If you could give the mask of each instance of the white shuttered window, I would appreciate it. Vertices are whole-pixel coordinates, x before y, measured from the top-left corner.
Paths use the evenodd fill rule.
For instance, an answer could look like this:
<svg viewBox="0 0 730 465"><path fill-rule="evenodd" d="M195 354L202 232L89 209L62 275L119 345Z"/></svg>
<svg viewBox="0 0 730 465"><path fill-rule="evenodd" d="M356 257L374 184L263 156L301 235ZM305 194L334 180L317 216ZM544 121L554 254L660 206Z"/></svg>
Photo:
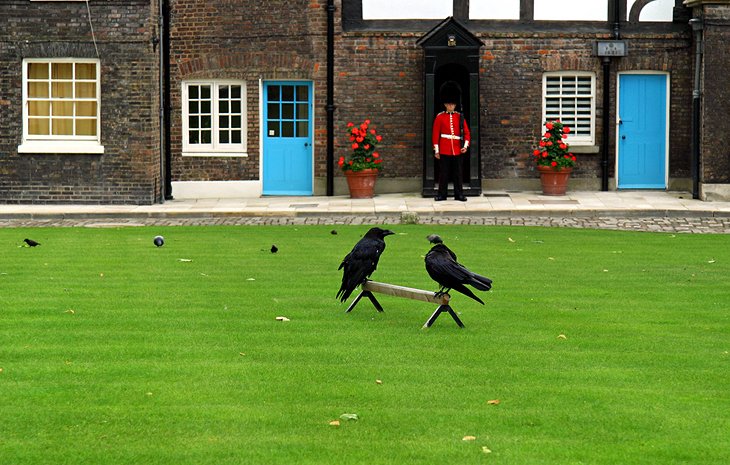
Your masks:
<svg viewBox="0 0 730 465"><path fill-rule="evenodd" d="M568 138L569 143L577 145L592 145L595 141L595 76L591 73L560 72L558 73L546 73L543 78L543 122L559 119L563 123L571 128L571 132Z"/></svg>

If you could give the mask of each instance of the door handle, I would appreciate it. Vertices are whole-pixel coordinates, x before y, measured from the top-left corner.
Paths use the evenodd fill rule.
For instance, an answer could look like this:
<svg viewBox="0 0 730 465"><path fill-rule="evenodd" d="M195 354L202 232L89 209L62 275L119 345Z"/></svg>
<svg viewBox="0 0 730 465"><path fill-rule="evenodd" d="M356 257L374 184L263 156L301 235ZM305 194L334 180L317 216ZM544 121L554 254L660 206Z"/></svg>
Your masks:
<svg viewBox="0 0 730 465"><path fill-rule="evenodd" d="M623 134L622 139L625 140L626 138L625 134L624 136Z"/></svg>
<svg viewBox="0 0 730 465"><path fill-rule="evenodd" d="M309 145L308 141L307 143L306 141L304 144L305 147L308 147Z"/></svg>

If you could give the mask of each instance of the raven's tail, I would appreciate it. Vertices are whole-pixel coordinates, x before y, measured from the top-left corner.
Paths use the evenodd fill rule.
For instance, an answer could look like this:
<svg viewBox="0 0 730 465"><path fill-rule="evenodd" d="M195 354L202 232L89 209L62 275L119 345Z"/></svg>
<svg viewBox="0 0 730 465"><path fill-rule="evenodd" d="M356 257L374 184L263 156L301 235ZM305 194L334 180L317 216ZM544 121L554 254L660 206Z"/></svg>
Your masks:
<svg viewBox="0 0 730 465"><path fill-rule="evenodd" d="M474 287L479 290L484 291L489 291L492 286L492 280L486 277L473 273L472 272L471 280L468 284L472 285Z"/></svg>
<svg viewBox="0 0 730 465"><path fill-rule="evenodd" d="M451 288L469 297L483 305L484 305L484 302L480 299L469 289L463 285L459 284Z"/></svg>

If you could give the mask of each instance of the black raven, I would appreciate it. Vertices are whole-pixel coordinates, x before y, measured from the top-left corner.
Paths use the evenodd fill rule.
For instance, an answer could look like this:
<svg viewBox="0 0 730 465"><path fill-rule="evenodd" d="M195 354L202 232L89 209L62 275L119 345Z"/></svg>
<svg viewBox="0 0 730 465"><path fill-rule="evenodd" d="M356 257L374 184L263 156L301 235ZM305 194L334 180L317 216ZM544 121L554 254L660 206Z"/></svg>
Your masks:
<svg viewBox="0 0 730 465"><path fill-rule="evenodd" d="M365 281L376 269L380 256L385 249L385 245L384 237L395 233L391 231L375 227L369 230L365 235L354 247L350 253L346 255L338 269L343 269L342 283L336 297L345 302L356 287Z"/></svg>
<svg viewBox="0 0 730 465"><path fill-rule="evenodd" d="M24 241L29 247L35 247L41 244L31 239L26 238Z"/></svg>
<svg viewBox="0 0 730 465"><path fill-rule="evenodd" d="M439 284L442 288L434 294L438 296L442 295L453 289L483 304L485 303L475 295L470 289L465 286L466 284L470 285L479 290L486 291L491 290L492 280L472 272L457 262L457 258L454 252L444 245L440 237L436 235L430 235L428 238L434 245L425 257L425 266L427 271L431 278Z"/></svg>
<svg viewBox="0 0 730 465"><path fill-rule="evenodd" d="M273 253L277 253L279 249L278 248L275 244L273 245L272 245L270 250L272 254Z"/></svg>
<svg viewBox="0 0 730 465"><path fill-rule="evenodd" d="M155 246L160 247L163 245L164 245L164 237L159 235L154 237L153 242Z"/></svg>

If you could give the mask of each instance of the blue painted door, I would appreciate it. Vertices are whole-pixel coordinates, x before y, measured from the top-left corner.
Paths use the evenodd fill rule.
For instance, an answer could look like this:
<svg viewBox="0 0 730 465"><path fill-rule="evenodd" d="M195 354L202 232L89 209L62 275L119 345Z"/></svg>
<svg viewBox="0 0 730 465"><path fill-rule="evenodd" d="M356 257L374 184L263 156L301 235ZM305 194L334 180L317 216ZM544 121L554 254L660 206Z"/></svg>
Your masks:
<svg viewBox="0 0 730 465"><path fill-rule="evenodd" d="M622 74L619 78L619 89L618 170L618 188L635 189L666 189L667 175L667 76L663 74Z"/></svg>
<svg viewBox="0 0 730 465"><path fill-rule="evenodd" d="M311 195L313 179L312 140L312 84L307 82L293 81L272 81L264 83L263 96L263 118L264 124L263 151L263 195Z"/></svg>

